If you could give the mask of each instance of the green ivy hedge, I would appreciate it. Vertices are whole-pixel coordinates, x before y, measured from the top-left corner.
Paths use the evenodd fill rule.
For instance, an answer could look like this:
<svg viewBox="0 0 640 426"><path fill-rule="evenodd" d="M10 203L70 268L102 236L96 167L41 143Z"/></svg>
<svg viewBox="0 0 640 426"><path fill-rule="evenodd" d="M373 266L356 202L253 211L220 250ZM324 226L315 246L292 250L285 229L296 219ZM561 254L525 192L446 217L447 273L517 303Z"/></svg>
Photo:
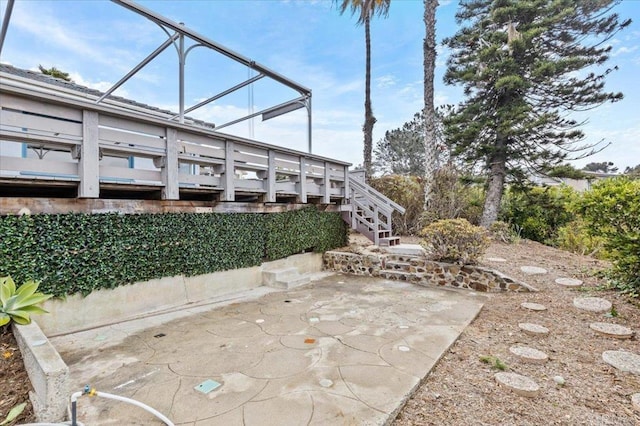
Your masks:
<svg viewBox="0 0 640 426"><path fill-rule="evenodd" d="M106 214L77 214L10 216L0 217L0 275L11 275L18 283L33 279L41 282L40 288L42 292L62 297L76 293L88 294L98 288L111 288L130 283L180 274L191 276L258 265L265 260L274 260L306 250L322 251L347 245L347 230L338 213L325 213L312 207L290 212L267 214L215 214L180 213L123 215L114 213Z"/></svg>
<svg viewBox="0 0 640 426"><path fill-rule="evenodd" d="M293 254L311 250L321 252L348 245L347 226L338 213L329 213L319 212L315 207L275 214L265 215L265 259L274 260L286 257Z"/></svg>

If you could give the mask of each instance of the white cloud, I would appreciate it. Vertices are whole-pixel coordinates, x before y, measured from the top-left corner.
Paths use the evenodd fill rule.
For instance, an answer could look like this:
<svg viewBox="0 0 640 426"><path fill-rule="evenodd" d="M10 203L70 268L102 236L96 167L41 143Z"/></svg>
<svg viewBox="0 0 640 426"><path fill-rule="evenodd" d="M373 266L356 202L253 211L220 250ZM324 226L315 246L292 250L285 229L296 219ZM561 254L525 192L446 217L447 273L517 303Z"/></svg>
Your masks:
<svg viewBox="0 0 640 426"><path fill-rule="evenodd" d="M448 47L444 45L440 44L439 43L436 47L436 67L438 68L447 66L446 65L447 60L451 54L452 50Z"/></svg>
<svg viewBox="0 0 640 426"><path fill-rule="evenodd" d="M108 58L103 56L100 49L86 42L87 37L76 33L70 28L62 23L46 8L40 8L37 3L21 2L12 15L11 22L12 25L48 43L57 45L85 58L91 58L105 64L110 64ZM32 6L36 7L38 10L29 10Z"/></svg>
<svg viewBox="0 0 640 426"><path fill-rule="evenodd" d="M395 86L397 82L397 78L393 75L392 74L388 74L380 77L377 77L375 80L377 87L382 88L386 88L390 87Z"/></svg>
<svg viewBox="0 0 640 426"><path fill-rule="evenodd" d="M612 53L611 52L611 57L615 57L624 54L632 53L638 49L638 45L636 45L631 47L623 46L619 48Z"/></svg>
<svg viewBox="0 0 640 426"><path fill-rule="evenodd" d="M445 105L451 103L451 101L449 97L445 92L441 91L436 91L434 94L434 103L436 106Z"/></svg>
<svg viewBox="0 0 640 426"><path fill-rule="evenodd" d="M591 162L597 162L610 161L622 171L627 167L632 167L640 163L640 131L640 123L634 126L610 129L589 124L584 127L585 134L587 135L587 142L594 143L603 140L612 144L601 152L581 160L575 162L579 168Z"/></svg>
<svg viewBox="0 0 640 426"><path fill-rule="evenodd" d="M87 87L104 92L108 90L113 86L114 82L102 81L96 81L86 80L82 75L77 72L70 72L69 76L76 84ZM121 88L116 89L115 95L127 98L130 96L126 89Z"/></svg>

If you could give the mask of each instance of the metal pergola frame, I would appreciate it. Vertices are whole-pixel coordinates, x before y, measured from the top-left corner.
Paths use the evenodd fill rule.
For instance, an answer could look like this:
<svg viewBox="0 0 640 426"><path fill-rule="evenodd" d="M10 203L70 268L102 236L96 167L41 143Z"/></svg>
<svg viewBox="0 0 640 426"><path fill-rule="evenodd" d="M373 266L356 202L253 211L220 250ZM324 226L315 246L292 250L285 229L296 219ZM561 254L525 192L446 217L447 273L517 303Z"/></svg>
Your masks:
<svg viewBox="0 0 640 426"><path fill-rule="evenodd" d="M113 2L157 24L167 35L169 39L165 41L102 95L95 103L101 102L171 45L175 47L178 55L179 65L179 113L169 118L184 123L184 115L266 77L298 92L300 96L280 104L217 126L214 129L221 129L261 115L264 121L301 108L307 108L308 130L307 134L308 152L312 152L312 121L311 90L276 72L188 28L181 23L177 23L129 0L110 0ZM237 84L195 105L185 108L184 96L185 72L186 59L191 50L197 47L204 47L223 55L257 72L255 76ZM6 36L15 0L8 0L0 33L0 55ZM194 43L185 49L185 39L189 39Z"/></svg>

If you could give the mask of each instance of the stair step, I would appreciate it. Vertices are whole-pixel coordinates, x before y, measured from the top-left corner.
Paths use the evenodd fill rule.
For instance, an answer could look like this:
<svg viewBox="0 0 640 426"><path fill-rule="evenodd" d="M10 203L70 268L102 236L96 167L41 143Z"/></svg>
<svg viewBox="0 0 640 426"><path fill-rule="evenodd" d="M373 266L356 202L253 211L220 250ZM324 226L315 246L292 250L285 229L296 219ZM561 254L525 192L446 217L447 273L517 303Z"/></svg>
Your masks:
<svg viewBox="0 0 640 426"><path fill-rule="evenodd" d="M397 271L381 270L379 276L385 279L404 281L410 281L416 277L416 275L401 271Z"/></svg>
<svg viewBox="0 0 640 426"><path fill-rule="evenodd" d="M263 284L270 287L281 289L289 289L309 283L311 280L309 276L300 274L297 268L286 268L263 271L262 275L263 277Z"/></svg>
<svg viewBox="0 0 640 426"><path fill-rule="evenodd" d="M384 270L387 271L410 272L411 264L407 262L397 261L391 260L387 260L384 267Z"/></svg>
<svg viewBox="0 0 640 426"><path fill-rule="evenodd" d="M379 242L379 246L384 247L394 246L400 244L400 238L398 237L387 237L385 238L380 238Z"/></svg>

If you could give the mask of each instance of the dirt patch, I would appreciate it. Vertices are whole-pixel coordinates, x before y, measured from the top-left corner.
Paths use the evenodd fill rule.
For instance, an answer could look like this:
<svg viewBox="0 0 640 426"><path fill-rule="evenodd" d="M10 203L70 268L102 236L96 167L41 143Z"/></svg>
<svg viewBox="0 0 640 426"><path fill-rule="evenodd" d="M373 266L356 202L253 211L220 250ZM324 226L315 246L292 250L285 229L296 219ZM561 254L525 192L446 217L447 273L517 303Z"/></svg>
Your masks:
<svg viewBox="0 0 640 426"><path fill-rule="evenodd" d="M34 416L28 394L32 388L25 369L20 351L9 326L0 327L0 423L4 420L11 409L21 403L27 402L27 405L21 415L8 425L11 425L35 422L35 416Z"/></svg>
<svg viewBox="0 0 640 426"><path fill-rule="evenodd" d="M483 258L503 258L504 262L484 260L480 263L539 288L539 293L509 293L492 295L479 315L441 360L396 418L394 425L466 424L471 425L640 425L640 413L633 409L630 396L640 390L640 376L617 370L602 361L602 352L609 350L621 350L640 353L640 307L615 292L601 289L602 280L593 276L594 272L608 266L606 262L558 250L531 241L523 241L517 244L493 243ZM487 359L498 359L508 371L528 376L537 382L541 388L539 396L532 398L519 396L496 383L495 374L500 371L494 364L486 364ZM578 310L573 305L573 298L586 296L603 297L611 302L618 316L611 316L611 312L599 313ZM595 321L621 325L634 329L633 339L620 340L600 335L588 326ZM508 349L513 346L528 346L542 351L550 357L544 364L521 363ZM548 336L533 336L525 333L519 328L518 323L535 323L550 329ZM578 278L585 283L581 288L569 288L555 283L555 278ZM540 275L527 275L520 270L521 265L543 267L548 273ZM523 301L544 304L548 309L540 312L525 310L520 305ZM403 243L414 243L418 240L403 238Z"/></svg>

